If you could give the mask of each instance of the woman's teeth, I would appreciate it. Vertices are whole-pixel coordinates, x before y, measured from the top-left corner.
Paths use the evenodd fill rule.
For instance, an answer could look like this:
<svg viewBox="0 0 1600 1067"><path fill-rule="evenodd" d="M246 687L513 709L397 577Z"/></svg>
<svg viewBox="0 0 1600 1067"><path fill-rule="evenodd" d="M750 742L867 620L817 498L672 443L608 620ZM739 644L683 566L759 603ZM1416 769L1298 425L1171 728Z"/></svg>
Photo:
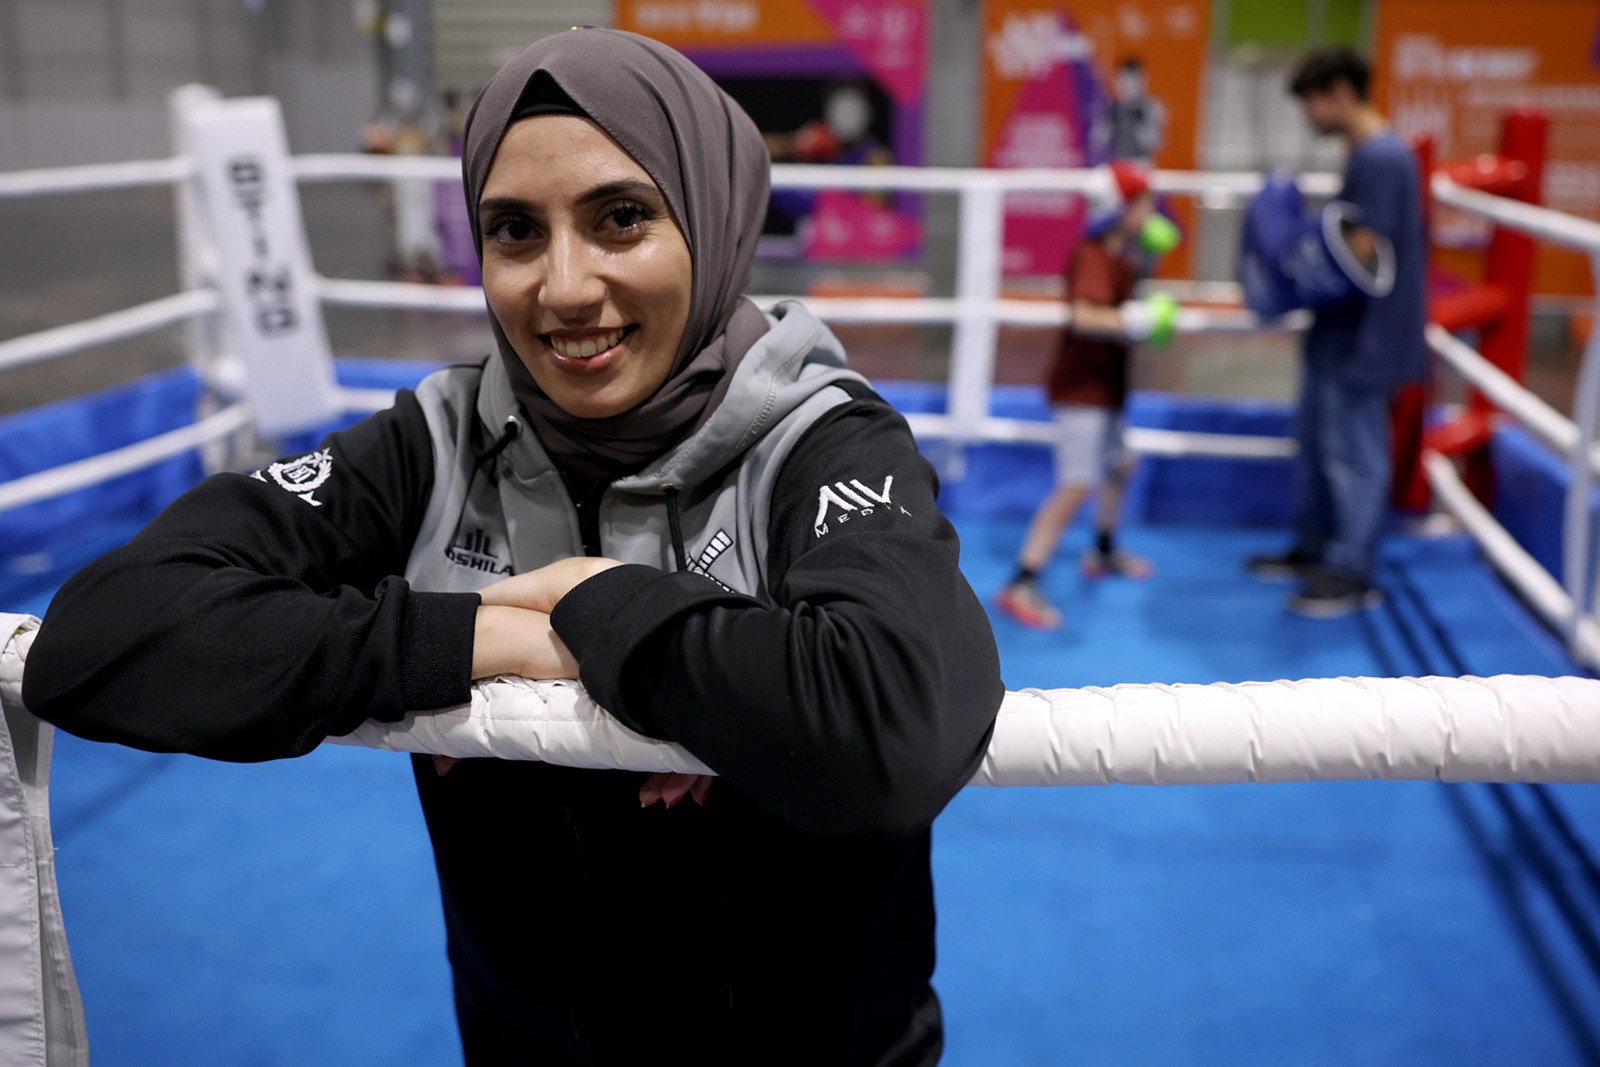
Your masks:
<svg viewBox="0 0 1600 1067"><path fill-rule="evenodd" d="M610 349L620 342L626 332L624 328L606 334L587 338L581 340L551 336L548 340L550 347L563 357L573 359L585 359Z"/></svg>

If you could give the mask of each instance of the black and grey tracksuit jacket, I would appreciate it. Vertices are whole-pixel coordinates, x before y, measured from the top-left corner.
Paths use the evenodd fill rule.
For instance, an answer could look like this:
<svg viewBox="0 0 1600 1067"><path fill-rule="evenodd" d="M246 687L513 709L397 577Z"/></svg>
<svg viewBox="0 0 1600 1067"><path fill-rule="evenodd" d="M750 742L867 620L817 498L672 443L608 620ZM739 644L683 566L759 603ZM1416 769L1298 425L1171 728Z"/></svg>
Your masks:
<svg viewBox="0 0 1600 1067"><path fill-rule="evenodd" d="M442 369L383 413L328 437L321 449L247 475L214 475L176 501L130 543L82 570L56 596L28 661L23 697L38 715L81 737L245 762L297 755L364 722L468 701L476 592L483 584L577 554L602 554L629 563L583 583L559 604L553 620L597 701L638 732L678 741L719 773L706 806L639 809L641 774L469 759L441 778L419 757L415 775L436 854L465 1037L474 1063L538 1046L552 1063L908 1064L930 1062L938 1042L928 824L979 765L1004 690L985 614L958 569L958 538L934 505L938 484L901 418L847 369L837 340L800 305L782 305L706 424L640 473L574 497L532 433L501 440L516 403L500 363Z"/></svg>

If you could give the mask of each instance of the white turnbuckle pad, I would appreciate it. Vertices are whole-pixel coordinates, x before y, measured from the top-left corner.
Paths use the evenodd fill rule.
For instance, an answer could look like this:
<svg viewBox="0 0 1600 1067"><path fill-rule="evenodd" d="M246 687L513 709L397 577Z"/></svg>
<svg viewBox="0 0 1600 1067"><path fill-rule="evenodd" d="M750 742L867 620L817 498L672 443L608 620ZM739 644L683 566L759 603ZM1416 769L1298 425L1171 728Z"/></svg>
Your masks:
<svg viewBox="0 0 1600 1067"><path fill-rule="evenodd" d="M184 102L176 124L185 152L193 157L204 218L215 246L218 290L222 293L229 336L246 369L246 391L260 433L271 436L305 430L326 422L342 410L288 151L280 105L273 98L196 98Z"/></svg>

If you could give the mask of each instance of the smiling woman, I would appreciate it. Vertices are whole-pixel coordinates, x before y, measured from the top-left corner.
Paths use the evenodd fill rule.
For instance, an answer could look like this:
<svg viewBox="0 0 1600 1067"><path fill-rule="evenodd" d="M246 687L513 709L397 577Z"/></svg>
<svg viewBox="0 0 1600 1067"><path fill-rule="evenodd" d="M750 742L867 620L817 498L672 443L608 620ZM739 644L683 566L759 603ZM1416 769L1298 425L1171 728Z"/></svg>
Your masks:
<svg viewBox="0 0 1600 1067"><path fill-rule="evenodd" d="M620 415L655 394L672 370L683 336L690 306L692 266L687 243L662 194L641 166L592 121L574 116L544 114L516 121L501 142L479 205L484 288L497 323L533 382L563 411L586 420Z"/></svg>
<svg viewBox="0 0 1600 1067"><path fill-rule="evenodd" d="M927 1067L941 1054L928 826L981 762L1003 693L988 619L958 569L958 539L936 506L937 480L902 419L850 370L837 338L797 303L764 314L743 295L766 209L770 166L757 128L704 74L670 48L631 34L583 28L532 44L496 75L468 116L463 166L498 352L480 365L442 369L387 410L323 442L316 500L263 475L217 474L173 504L130 544L89 565L56 596L27 663L23 697L37 714L82 737L240 761L302 755L328 736L466 702L473 677L579 678L595 700L638 733L680 743L719 778L587 770L495 759L412 761L440 882L467 1064L780 1064Z"/></svg>

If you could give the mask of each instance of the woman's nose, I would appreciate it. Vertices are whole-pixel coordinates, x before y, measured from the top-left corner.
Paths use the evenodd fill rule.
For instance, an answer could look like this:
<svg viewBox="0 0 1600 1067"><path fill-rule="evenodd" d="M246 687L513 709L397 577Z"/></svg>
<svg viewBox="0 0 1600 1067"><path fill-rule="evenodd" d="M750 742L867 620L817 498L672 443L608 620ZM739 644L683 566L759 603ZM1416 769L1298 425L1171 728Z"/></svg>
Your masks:
<svg viewBox="0 0 1600 1067"><path fill-rule="evenodd" d="M605 285L594 268L591 252L586 243L573 235L557 233L547 246L545 277L541 293L541 303L558 317L568 319L579 317L605 300Z"/></svg>

